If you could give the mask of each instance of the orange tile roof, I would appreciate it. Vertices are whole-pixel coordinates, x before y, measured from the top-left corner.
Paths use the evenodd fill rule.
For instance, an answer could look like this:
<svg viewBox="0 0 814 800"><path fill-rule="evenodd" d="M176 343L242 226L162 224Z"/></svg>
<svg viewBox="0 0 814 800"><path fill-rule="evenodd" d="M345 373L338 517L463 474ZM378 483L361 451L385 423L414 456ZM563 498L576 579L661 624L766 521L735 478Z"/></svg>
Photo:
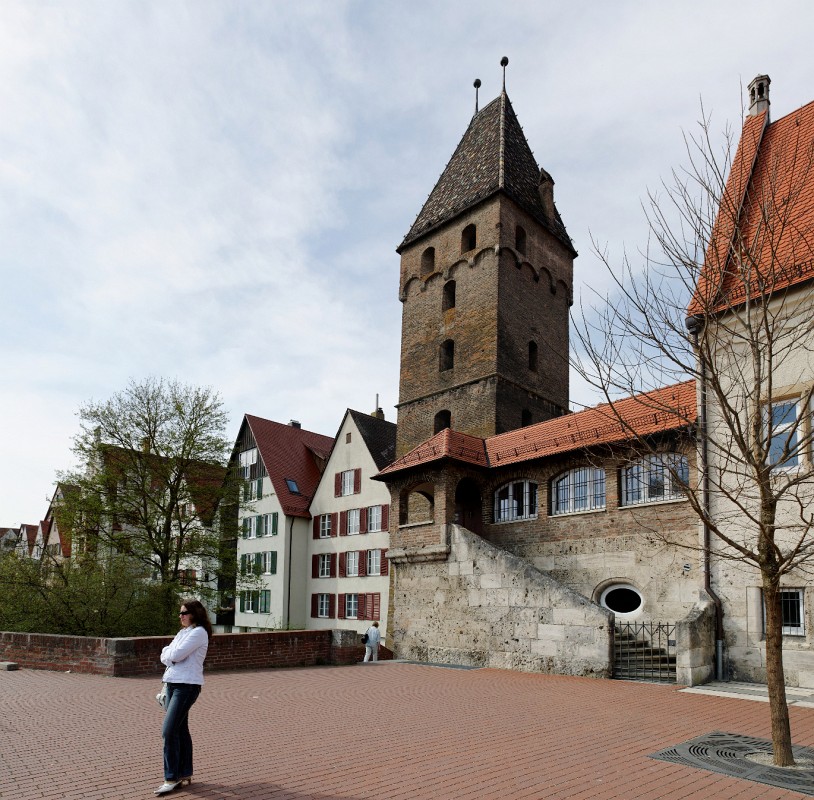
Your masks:
<svg viewBox="0 0 814 800"><path fill-rule="evenodd" d="M765 114L747 118L716 221L697 289L688 309L690 315L741 304L749 293L752 298L770 294L814 277L814 101L775 122L765 125ZM741 243L742 267L733 262L733 249L739 239Z"/></svg>
<svg viewBox="0 0 814 800"><path fill-rule="evenodd" d="M608 403L526 427L482 439L447 429L434 436L397 460L378 474L382 476L445 459L492 468L555 455L603 444L621 443L639 437L682 428L695 423L697 416L695 380L691 380L613 402L612 406Z"/></svg>

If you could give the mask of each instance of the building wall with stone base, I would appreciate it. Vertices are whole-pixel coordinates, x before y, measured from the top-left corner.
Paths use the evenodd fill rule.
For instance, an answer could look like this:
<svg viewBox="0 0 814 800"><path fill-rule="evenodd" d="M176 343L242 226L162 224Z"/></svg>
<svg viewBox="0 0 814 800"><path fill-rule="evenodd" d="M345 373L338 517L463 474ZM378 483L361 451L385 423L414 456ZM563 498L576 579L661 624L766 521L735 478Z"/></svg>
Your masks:
<svg viewBox="0 0 814 800"><path fill-rule="evenodd" d="M397 657L439 663L451 663L549 673L602 677L611 676L613 623L612 614L535 569L530 563L498 548L458 525L449 525L447 547L437 546L423 556L442 560L413 560L408 550L391 550L389 556L395 567L391 594L394 600L392 625L393 645Z"/></svg>

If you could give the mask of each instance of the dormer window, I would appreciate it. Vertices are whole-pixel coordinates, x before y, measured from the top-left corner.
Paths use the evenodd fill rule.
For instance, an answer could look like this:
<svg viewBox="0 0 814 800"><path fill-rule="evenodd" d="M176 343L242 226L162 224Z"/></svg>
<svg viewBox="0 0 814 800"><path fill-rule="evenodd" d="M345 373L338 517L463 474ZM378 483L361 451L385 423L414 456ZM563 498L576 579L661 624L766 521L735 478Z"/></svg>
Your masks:
<svg viewBox="0 0 814 800"><path fill-rule="evenodd" d="M421 260L421 275L424 276L428 275L435 271L435 247L429 247L422 253Z"/></svg>
<svg viewBox="0 0 814 800"><path fill-rule="evenodd" d="M463 228L461 242L461 253L465 253L475 249L477 242L476 227L473 223Z"/></svg>

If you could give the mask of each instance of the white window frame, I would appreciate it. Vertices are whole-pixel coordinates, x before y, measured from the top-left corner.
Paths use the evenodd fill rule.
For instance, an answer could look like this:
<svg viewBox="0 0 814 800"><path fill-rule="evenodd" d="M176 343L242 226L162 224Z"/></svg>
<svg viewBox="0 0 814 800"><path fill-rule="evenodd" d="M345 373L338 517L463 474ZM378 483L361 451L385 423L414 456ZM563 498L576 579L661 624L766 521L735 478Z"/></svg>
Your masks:
<svg viewBox="0 0 814 800"><path fill-rule="evenodd" d="M332 523L331 518L331 514L322 514L320 517L320 521L319 538L324 539L331 538L331 529Z"/></svg>
<svg viewBox="0 0 814 800"><path fill-rule="evenodd" d="M582 466L570 470L557 477L552 484L552 515L580 513L606 509L606 479L605 470L588 466Z"/></svg>
<svg viewBox="0 0 814 800"><path fill-rule="evenodd" d="M251 466L257 462L257 456L258 452L256 447L239 453L239 462L241 477L245 480L249 480Z"/></svg>
<svg viewBox="0 0 814 800"><path fill-rule="evenodd" d="M369 506L367 511L368 515L368 532L378 532L382 530L382 506L380 505Z"/></svg>
<svg viewBox="0 0 814 800"><path fill-rule="evenodd" d="M774 401L770 403L772 421L771 430L767 430L767 456L773 472L796 470L800 466L801 454L799 445L800 427L800 398L789 398L784 400ZM789 457L781 463L774 461L772 456L773 444L778 444L781 453L788 440L789 447ZM784 406L795 412L792 420L786 420L788 411L782 412ZM766 412L765 423L768 429L769 416Z"/></svg>
<svg viewBox="0 0 814 800"><path fill-rule="evenodd" d="M347 510L347 535L356 535L360 533L360 508Z"/></svg>
<svg viewBox="0 0 814 800"><path fill-rule="evenodd" d="M272 551L264 551L262 554L262 560L261 564L262 574L267 575L275 574L271 572L272 556Z"/></svg>
<svg viewBox="0 0 814 800"><path fill-rule="evenodd" d="M687 456L674 452L647 455L623 467L621 478L621 506L626 507L685 499L685 495L678 481L674 479L670 471L670 467L688 480L689 470ZM657 479L662 490L655 491Z"/></svg>
<svg viewBox="0 0 814 800"><path fill-rule="evenodd" d="M347 551L345 558L345 573L347 577L359 577L359 551Z"/></svg>
<svg viewBox="0 0 814 800"><path fill-rule="evenodd" d="M345 595L345 617L348 619L358 619L358 612L359 608L358 603L358 593L350 593ZM353 610L351 614L351 606Z"/></svg>
<svg viewBox="0 0 814 800"><path fill-rule="evenodd" d="M327 578L331 577L330 573L331 559L331 554L320 554L319 559L319 563L318 578Z"/></svg>
<svg viewBox="0 0 814 800"><path fill-rule="evenodd" d="M376 576L381 575L381 549L373 549L367 551L367 557L366 574L370 576Z"/></svg>
<svg viewBox="0 0 814 800"><path fill-rule="evenodd" d="M325 619L329 618L330 606L330 593L318 593L317 598L317 617Z"/></svg>
<svg viewBox="0 0 814 800"><path fill-rule="evenodd" d="M355 470L349 470L341 471L341 496L346 496L354 494L355 480Z"/></svg>
<svg viewBox="0 0 814 800"><path fill-rule="evenodd" d="M517 479L509 482L498 488L494 494L494 515L495 523L511 522L521 520L536 519L538 515L538 483L527 479ZM518 513L517 498L518 486L522 497L519 502L521 506Z"/></svg>
<svg viewBox="0 0 814 800"><path fill-rule="evenodd" d="M781 601L781 612L785 620L785 612L787 605L796 604L799 621L799 625L789 625L783 624L782 629L782 634L797 637L804 637L806 633L805 604L805 589L801 588L787 587L780 587ZM764 633L765 635L766 622L765 595L763 601L763 613ZM790 596L797 595L793 600L791 597L784 598L783 595Z"/></svg>
<svg viewBox="0 0 814 800"><path fill-rule="evenodd" d="M256 595L259 601L259 595L254 591L249 590L245 592L244 599L244 607L243 609L244 613L257 613L254 607L254 602Z"/></svg>

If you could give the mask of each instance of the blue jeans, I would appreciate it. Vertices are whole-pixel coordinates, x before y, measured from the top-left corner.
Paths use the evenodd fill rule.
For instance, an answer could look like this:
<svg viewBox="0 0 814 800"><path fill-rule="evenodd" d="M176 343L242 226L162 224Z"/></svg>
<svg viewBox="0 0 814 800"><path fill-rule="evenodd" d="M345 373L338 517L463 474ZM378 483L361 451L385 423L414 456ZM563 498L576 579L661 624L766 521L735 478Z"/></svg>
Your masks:
<svg viewBox="0 0 814 800"><path fill-rule="evenodd" d="M163 756L164 760L164 777L166 781L176 781L193 775L193 748L188 726L188 713L200 694L201 686L195 684L167 683L168 695L166 712L162 730L164 742Z"/></svg>

